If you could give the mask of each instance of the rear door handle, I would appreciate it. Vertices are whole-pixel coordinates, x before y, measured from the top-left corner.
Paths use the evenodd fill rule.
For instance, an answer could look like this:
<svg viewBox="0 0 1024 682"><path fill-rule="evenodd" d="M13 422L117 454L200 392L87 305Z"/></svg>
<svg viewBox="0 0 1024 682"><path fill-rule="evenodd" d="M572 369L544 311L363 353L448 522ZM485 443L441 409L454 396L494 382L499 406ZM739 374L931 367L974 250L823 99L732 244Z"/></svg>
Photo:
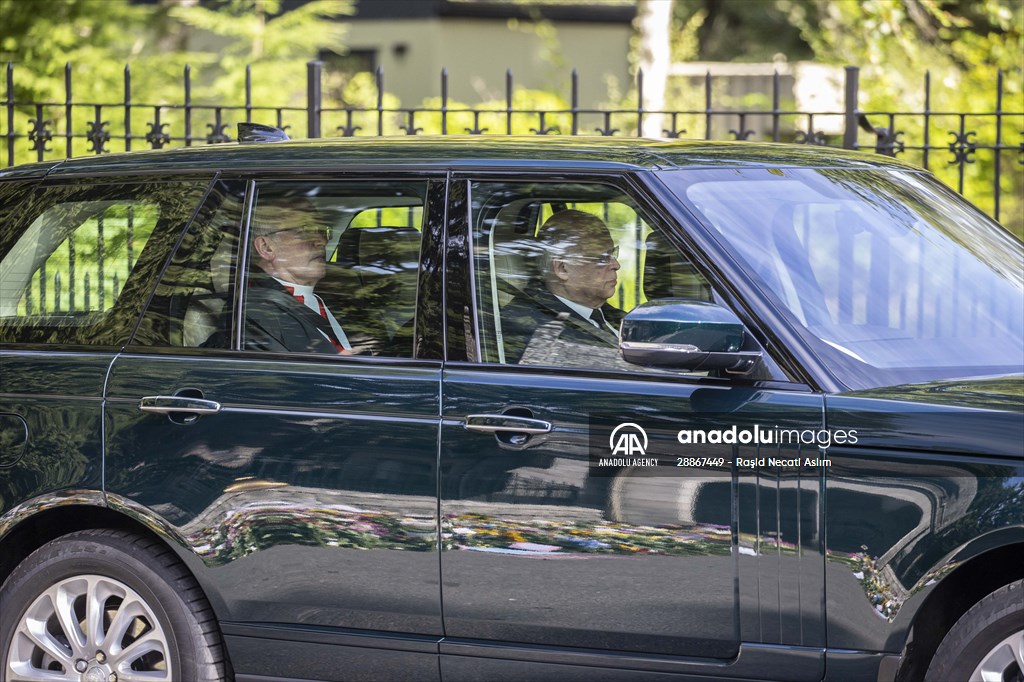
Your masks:
<svg viewBox="0 0 1024 682"><path fill-rule="evenodd" d="M552 423L545 421L531 418L501 414L480 414L476 415L468 415L465 419L465 426L466 430L488 433L503 433L540 434L550 432L552 428Z"/></svg>
<svg viewBox="0 0 1024 682"><path fill-rule="evenodd" d="M221 409L220 403L214 401L185 396L148 396L141 399L139 405L140 411L162 414L188 413L195 415L206 415L218 413Z"/></svg>

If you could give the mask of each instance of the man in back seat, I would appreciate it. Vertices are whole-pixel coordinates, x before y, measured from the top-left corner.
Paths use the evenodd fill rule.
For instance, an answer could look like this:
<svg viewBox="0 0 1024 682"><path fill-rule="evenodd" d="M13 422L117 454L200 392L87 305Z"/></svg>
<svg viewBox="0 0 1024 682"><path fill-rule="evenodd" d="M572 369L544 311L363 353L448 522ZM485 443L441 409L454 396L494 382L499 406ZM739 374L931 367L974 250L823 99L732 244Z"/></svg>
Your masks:
<svg viewBox="0 0 1024 682"><path fill-rule="evenodd" d="M326 273L326 247L330 234L328 223L310 201L303 197L260 198L257 205L253 223L252 259L255 266L250 274L245 306L244 348L252 350L337 354L352 354L356 350L338 321L313 289Z"/></svg>

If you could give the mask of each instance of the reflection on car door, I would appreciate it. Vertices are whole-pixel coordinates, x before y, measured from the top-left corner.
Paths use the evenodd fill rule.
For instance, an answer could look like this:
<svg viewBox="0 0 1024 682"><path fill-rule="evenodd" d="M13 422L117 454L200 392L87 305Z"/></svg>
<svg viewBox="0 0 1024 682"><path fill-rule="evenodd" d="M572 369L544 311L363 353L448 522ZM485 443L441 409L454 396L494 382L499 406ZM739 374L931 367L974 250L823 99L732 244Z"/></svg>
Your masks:
<svg viewBox="0 0 1024 682"><path fill-rule="evenodd" d="M154 512L145 522L160 524L190 550L196 574L221 600L222 628L238 674L259 674L269 668L286 677L335 680L341 665L353 676L394 666L417 679L437 678L436 643L442 633L437 552L436 462L440 358L407 355L331 356L245 351L240 338L239 293L235 249L246 244L245 222L256 187L242 180L222 182L202 214L209 231L197 225L174 258L133 343L112 368L108 391L107 490L111 505L138 515ZM437 222L431 211L443 210L444 182L421 180L424 223ZM148 397L167 409L167 414L140 411L140 400ZM353 647L372 647L376 655L361 658ZM315 197L316 181L299 189ZM344 198L344 182L330 185Z"/></svg>
<svg viewBox="0 0 1024 682"><path fill-rule="evenodd" d="M782 477L758 468L716 467L643 468L626 465L600 471L591 458L597 448L610 455L610 444L589 436L628 422L643 427L646 451L698 457L723 453L721 446L680 446L679 430L782 425L821 428L822 398L804 389L703 377L468 362L479 350L468 336L468 350L450 346L443 383L441 459L442 584L446 638L441 647L444 677L504 679L555 674L543 664L597 665L638 671L686 672L724 678L757 676L768 666L779 679L818 680L823 672L823 542L819 522L822 482L820 468ZM466 236L468 204L451 204L448 267L468 257ZM728 451L729 458L786 454L786 447L770 451L748 447ZM456 287L449 285L448 311L467 309L476 301L454 301ZM461 321L449 321L449 341ZM472 292L472 280L457 289Z"/></svg>
<svg viewBox="0 0 1024 682"><path fill-rule="evenodd" d="M23 509L41 510L78 501L102 505L99 489L102 484L102 388L112 359L128 339L163 266L210 183L210 175L166 181L158 179L112 178L44 181L36 188L29 184L0 184L0 201L13 209L0 218L0 344L7 346L0 355L0 513L15 500L32 500Z"/></svg>

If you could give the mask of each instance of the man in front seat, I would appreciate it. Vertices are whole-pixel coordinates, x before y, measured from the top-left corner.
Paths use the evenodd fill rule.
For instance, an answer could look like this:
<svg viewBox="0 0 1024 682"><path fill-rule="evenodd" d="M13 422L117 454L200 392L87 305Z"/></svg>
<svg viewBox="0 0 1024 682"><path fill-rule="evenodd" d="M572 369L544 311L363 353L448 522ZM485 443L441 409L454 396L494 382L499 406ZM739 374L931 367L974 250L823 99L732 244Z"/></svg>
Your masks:
<svg viewBox="0 0 1024 682"><path fill-rule="evenodd" d="M617 248L604 222L595 215L577 210L563 210L551 216L541 227L538 238L544 249L541 258L542 285L514 298L501 312L506 363L533 363L542 361L538 352L550 357L560 344L570 344L577 349L581 346L617 349L618 329L623 313L606 302L616 291L620 266L617 256Z"/></svg>

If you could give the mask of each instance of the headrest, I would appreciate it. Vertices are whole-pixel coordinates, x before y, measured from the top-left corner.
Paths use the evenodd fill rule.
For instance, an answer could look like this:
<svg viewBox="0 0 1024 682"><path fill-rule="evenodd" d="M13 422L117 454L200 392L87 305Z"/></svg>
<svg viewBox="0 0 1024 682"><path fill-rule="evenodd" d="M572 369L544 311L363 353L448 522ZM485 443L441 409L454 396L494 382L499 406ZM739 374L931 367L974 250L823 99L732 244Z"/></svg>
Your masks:
<svg viewBox="0 0 1024 682"><path fill-rule="evenodd" d="M336 263L376 271L383 275L405 271L415 271L418 266L421 234L415 228L386 226L370 228L348 228L339 239Z"/></svg>

